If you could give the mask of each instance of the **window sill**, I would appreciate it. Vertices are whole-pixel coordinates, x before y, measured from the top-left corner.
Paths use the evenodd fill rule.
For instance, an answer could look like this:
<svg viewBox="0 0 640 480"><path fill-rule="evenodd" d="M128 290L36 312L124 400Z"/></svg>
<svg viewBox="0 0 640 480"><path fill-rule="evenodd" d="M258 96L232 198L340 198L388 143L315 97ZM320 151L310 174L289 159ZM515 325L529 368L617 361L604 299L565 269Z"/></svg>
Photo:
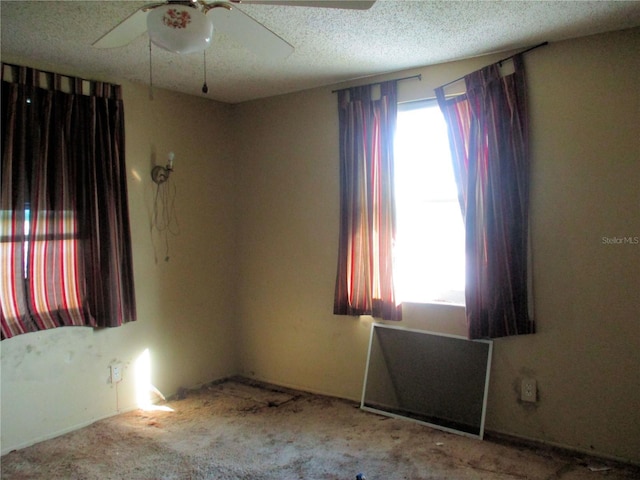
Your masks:
<svg viewBox="0 0 640 480"><path fill-rule="evenodd" d="M451 301L439 300L441 301L433 300L429 300L427 301L403 301L402 304L421 305L428 305L447 306L452 307L465 308L465 303L459 303Z"/></svg>

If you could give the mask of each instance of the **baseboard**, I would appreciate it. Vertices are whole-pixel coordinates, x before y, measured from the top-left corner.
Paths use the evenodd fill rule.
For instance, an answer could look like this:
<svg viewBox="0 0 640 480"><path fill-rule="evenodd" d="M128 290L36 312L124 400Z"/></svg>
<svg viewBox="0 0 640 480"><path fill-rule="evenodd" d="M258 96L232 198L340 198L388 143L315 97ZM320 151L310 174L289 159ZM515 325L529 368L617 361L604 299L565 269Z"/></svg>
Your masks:
<svg viewBox="0 0 640 480"><path fill-rule="evenodd" d="M553 442L497 431L485 430L485 440L497 443L502 443L519 446L530 449L544 449L556 451L561 454L568 455L580 454L587 458L595 459L627 465L640 466L640 461L635 461L631 459L615 456L587 449L580 448L557 442Z"/></svg>
<svg viewBox="0 0 640 480"><path fill-rule="evenodd" d="M16 445L13 445L7 448L2 448L0 455L3 456L14 451L29 447L38 443L58 437L90 425L101 420L136 410L138 406L133 406L128 408L119 410L103 416L93 418L84 422L44 435Z"/></svg>
<svg viewBox="0 0 640 480"><path fill-rule="evenodd" d="M257 385L263 385L269 388L282 388L296 391L306 393L350 401L360 404L361 398L354 398L346 397L337 393L333 393L314 389L309 387L302 386L295 384L285 383L271 380L267 378L262 378L248 377L244 375L236 375L227 379L248 383L254 383Z"/></svg>

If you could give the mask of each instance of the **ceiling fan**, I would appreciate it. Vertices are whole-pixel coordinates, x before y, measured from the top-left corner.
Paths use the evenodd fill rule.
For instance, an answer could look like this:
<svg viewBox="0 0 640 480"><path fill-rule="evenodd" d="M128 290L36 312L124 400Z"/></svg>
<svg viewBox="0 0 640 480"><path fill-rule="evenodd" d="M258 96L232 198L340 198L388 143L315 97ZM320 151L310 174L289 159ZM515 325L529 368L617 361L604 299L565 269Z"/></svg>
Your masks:
<svg viewBox="0 0 640 480"><path fill-rule="evenodd" d="M312 7L367 10L374 4L375 0L237 0L210 2L206 0L170 0L160 3L147 5L137 10L96 41L93 46L99 48L112 48L125 46L147 31L152 42L163 49L177 53L192 53L204 51L210 44L213 37L214 28L235 39L260 56L272 59L285 58L293 52L294 47L259 22L236 7L237 4L250 4Z"/></svg>

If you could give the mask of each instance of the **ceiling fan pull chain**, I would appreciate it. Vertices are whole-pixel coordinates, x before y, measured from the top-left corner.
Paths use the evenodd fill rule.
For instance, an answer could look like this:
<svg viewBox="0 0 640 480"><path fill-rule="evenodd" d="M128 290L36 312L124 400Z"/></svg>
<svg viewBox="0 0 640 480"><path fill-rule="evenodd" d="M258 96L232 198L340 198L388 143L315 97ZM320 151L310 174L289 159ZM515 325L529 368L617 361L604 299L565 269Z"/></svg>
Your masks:
<svg viewBox="0 0 640 480"><path fill-rule="evenodd" d="M149 100L153 100L154 97L153 92L153 83L152 62L152 43L150 37L149 40Z"/></svg>
<svg viewBox="0 0 640 480"><path fill-rule="evenodd" d="M203 53L204 73L204 82L202 88L202 92L205 94L209 93L208 92L207 79L207 74L206 55L206 49Z"/></svg>

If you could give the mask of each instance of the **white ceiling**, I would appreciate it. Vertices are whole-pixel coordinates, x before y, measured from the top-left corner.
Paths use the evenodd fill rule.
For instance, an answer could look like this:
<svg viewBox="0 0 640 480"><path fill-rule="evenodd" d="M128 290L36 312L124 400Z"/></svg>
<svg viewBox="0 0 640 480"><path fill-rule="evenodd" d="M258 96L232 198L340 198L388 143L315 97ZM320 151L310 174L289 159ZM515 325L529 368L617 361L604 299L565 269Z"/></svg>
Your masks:
<svg viewBox="0 0 640 480"><path fill-rule="evenodd" d="M296 49L288 58L274 62L259 57L232 39L217 32L207 53L208 99L234 103L332 84L356 78L526 47L546 41L556 41L640 25L640 1L429 1L378 0L370 10L344 10L287 6L243 5L239 8L292 44ZM149 84L149 57L148 36L144 34L125 47L103 50L91 46L93 42L149 1L21 1L0 0L2 60L28 58L41 65L53 65L60 74L81 72L86 77L115 81L127 80ZM155 48L153 52L153 82L155 86L202 96L203 58L201 54L178 55Z"/></svg>

